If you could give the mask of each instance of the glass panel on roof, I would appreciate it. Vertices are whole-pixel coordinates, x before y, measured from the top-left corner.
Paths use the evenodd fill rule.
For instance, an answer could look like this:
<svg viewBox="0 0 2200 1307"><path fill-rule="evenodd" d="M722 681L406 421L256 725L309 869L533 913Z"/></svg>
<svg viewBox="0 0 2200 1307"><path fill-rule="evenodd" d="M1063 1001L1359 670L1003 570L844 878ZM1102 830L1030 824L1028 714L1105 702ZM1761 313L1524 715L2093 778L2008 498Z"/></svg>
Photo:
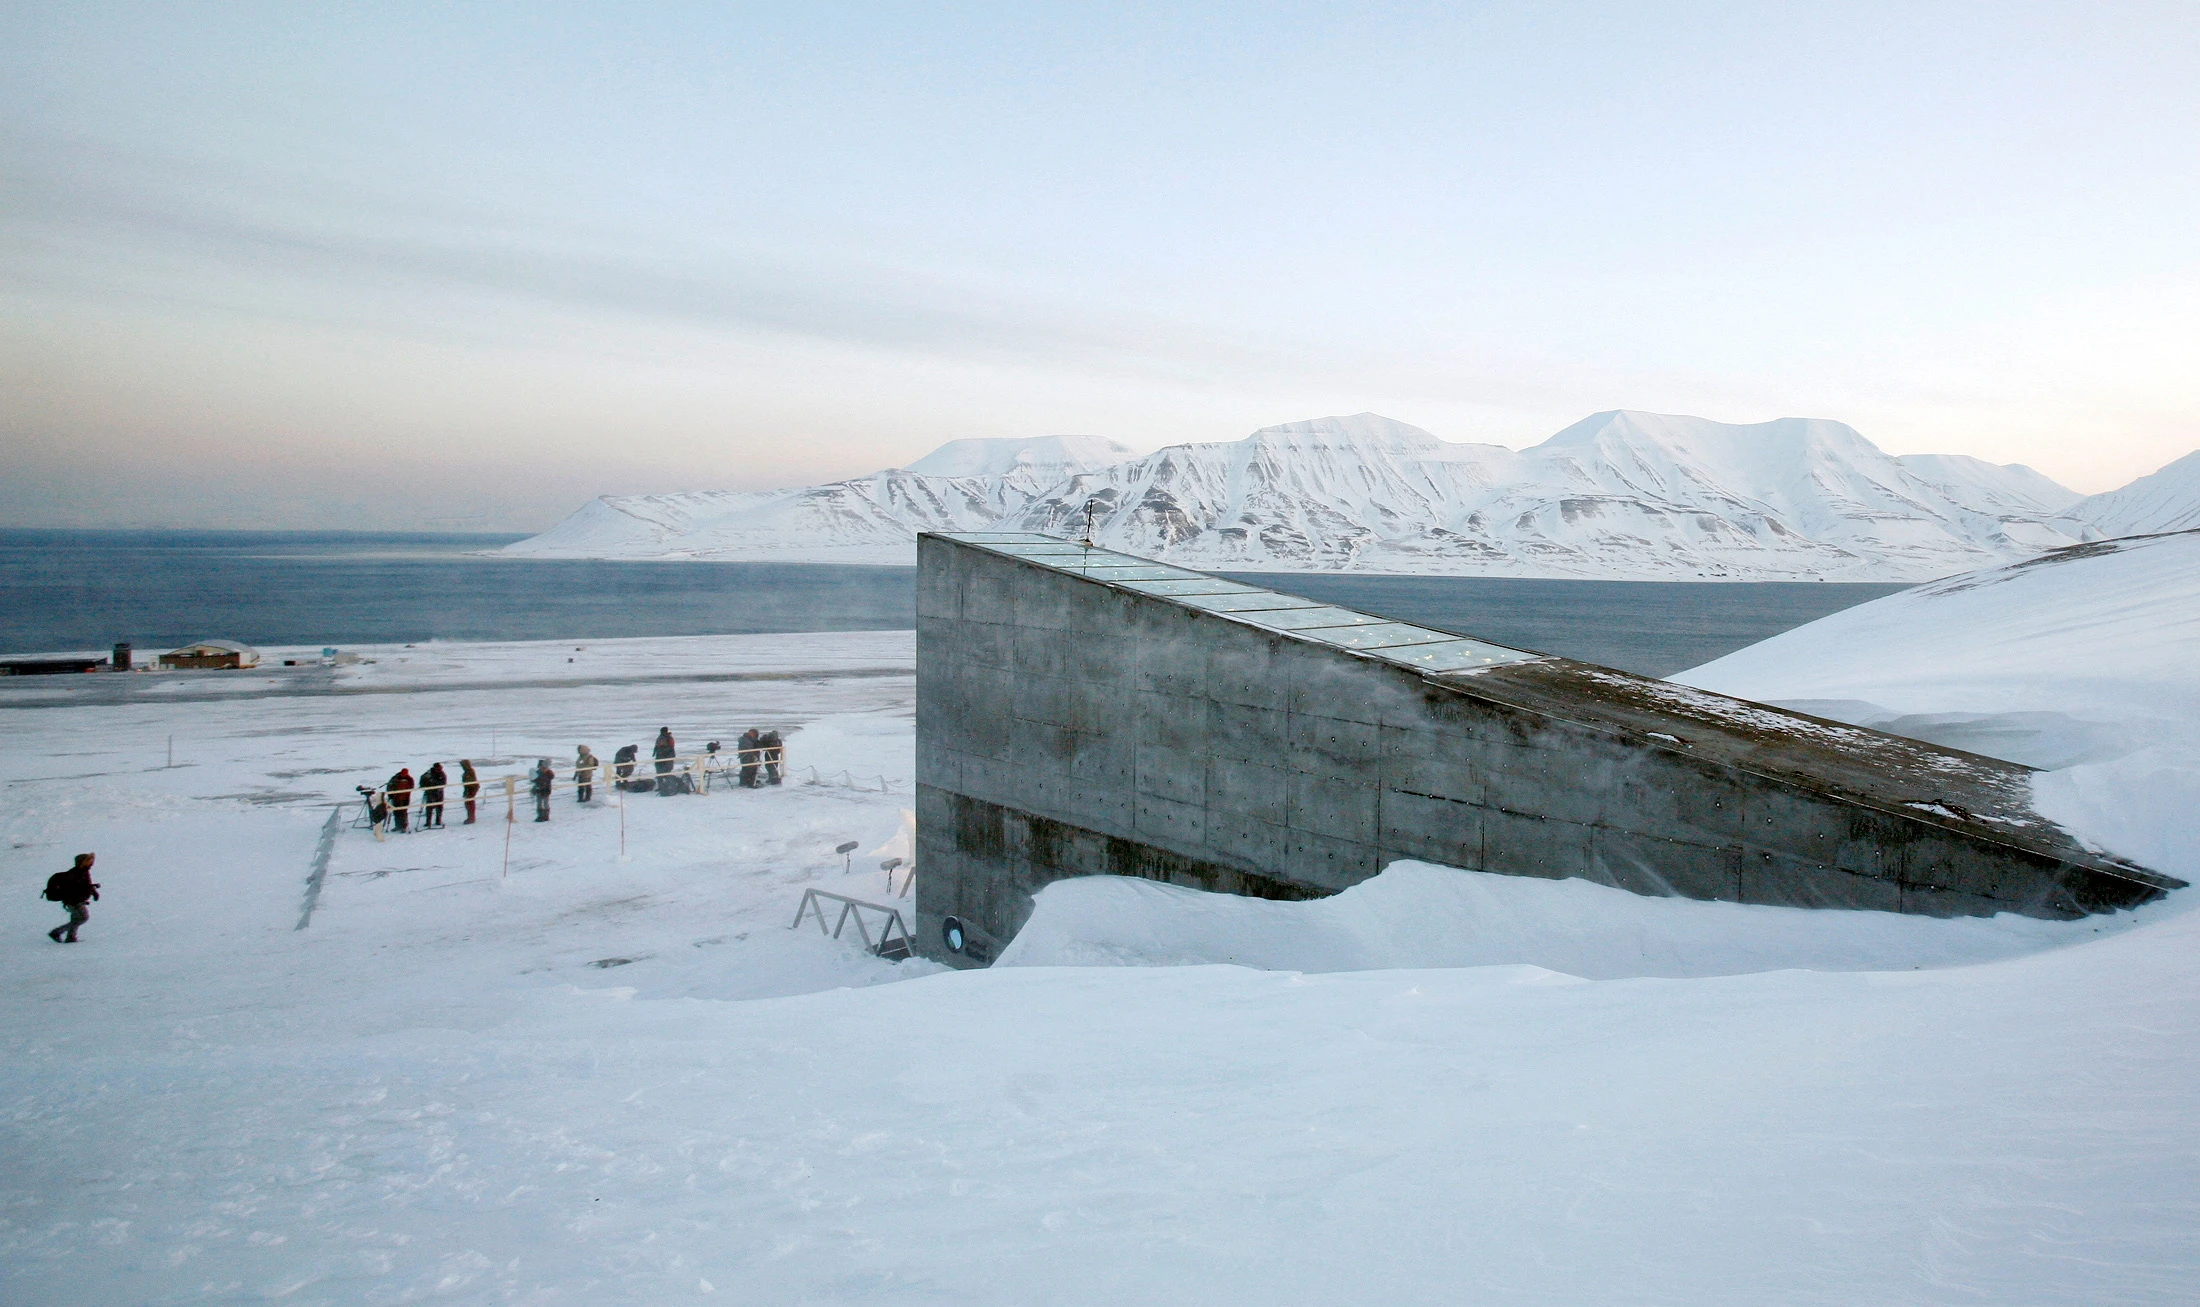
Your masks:
<svg viewBox="0 0 2200 1307"><path fill-rule="evenodd" d="M1063 570L1070 570L1093 579L1115 582L1167 580L1178 581L1196 579L1182 569L1152 564L1115 566L1096 565L1063 566Z"/></svg>
<svg viewBox="0 0 2200 1307"><path fill-rule="evenodd" d="M1366 625L1303 630L1297 633L1312 639L1349 648L1373 650L1401 646L1442 642L1457 638L1450 634L1395 622L1379 622Z"/></svg>
<svg viewBox="0 0 2200 1307"><path fill-rule="evenodd" d="M1124 588L1143 594L1168 597L1191 595L1209 595L1242 593L1253 588L1237 583L1199 577L1186 577L1182 579L1128 580L1122 582Z"/></svg>
<svg viewBox="0 0 2200 1307"><path fill-rule="evenodd" d="M1251 621L1251 614L1266 610L1303 609L1323 606L1316 601L1278 594L1273 592L1249 588L1245 591L1239 592L1183 597L1187 605L1211 611L1245 616Z"/></svg>
<svg viewBox="0 0 2200 1307"><path fill-rule="evenodd" d="M1337 607L1318 605L1314 607L1244 614L1244 620L1279 630L1297 630L1336 626L1366 625L1386 622L1388 620Z"/></svg>
<svg viewBox="0 0 2200 1307"><path fill-rule="evenodd" d="M1388 661L1408 665L1430 672L1458 671L1530 660L1534 655L1474 640L1461 639L1442 643L1384 649L1377 655Z"/></svg>
<svg viewBox="0 0 2200 1307"><path fill-rule="evenodd" d="M1183 578L1200 575L1182 569L1120 555L1104 554L1092 554L1081 559L1062 557L1040 557L1032 560L1068 571L1097 576L1116 576L1138 571L1147 571L1171 578Z"/></svg>
<svg viewBox="0 0 2200 1307"><path fill-rule="evenodd" d="M1100 549L1087 550L1079 547L1057 548L1042 546L1006 546L997 551L1009 556L1068 570L1166 566Z"/></svg>

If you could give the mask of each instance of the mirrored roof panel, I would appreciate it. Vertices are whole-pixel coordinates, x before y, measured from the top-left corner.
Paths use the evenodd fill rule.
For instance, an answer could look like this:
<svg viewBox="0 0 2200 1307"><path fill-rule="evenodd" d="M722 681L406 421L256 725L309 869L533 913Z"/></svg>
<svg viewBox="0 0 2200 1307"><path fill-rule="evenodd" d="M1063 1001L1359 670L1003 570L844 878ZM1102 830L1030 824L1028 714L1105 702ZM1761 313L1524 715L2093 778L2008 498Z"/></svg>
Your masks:
<svg viewBox="0 0 2200 1307"><path fill-rule="evenodd" d="M1146 564L1140 565L1062 564L1064 570L1071 570L1079 575L1112 582L1165 580L1180 581L1193 579L1195 575L1181 569L1160 565Z"/></svg>
<svg viewBox="0 0 2200 1307"><path fill-rule="evenodd" d="M1326 627L1382 623L1389 620L1338 607L1324 605L1301 609L1249 612L1233 615L1239 620L1278 630L1295 631Z"/></svg>
<svg viewBox="0 0 2200 1307"><path fill-rule="evenodd" d="M1406 645L1435 643L1456 638L1450 634L1395 622L1377 622L1363 625L1305 630L1298 633L1310 639L1349 648L1374 650Z"/></svg>
<svg viewBox="0 0 2200 1307"><path fill-rule="evenodd" d="M1458 672L1531 660L1538 655L1253 586L1103 548L1033 533L942 533L938 534L1049 568L1226 617L1234 621L1325 644L1430 673Z"/></svg>
<svg viewBox="0 0 2200 1307"><path fill-rule="evenodd" d="M1122 582L1124 588L1145 594L1169 597L1238 594L1256 592L1257 588L1223 580L1202 577L1195 579L1182 579L1130 580Z"/></svg>
<svg viewBox="0 0 2200 1307"><path fill-rule="evenodd" d="M1317 601L1295 597L1249 587L1241 587L1238 591L1203 595L1176 596L1186 605L1220 613L1248 615L1255 612L1324 607Z"/></svg>
<svg viewBox="0 0 2200 1307"><path fill-rule="evenodd" d="M1082 547L1076 542L1034 533L944 532L939 534L950 539L996 549L1003 549L1020 545L1036 545Z"/></svg>
<svg viewBox="0 0 2200 1307"><path fill-rule="evenodd" d="M1534 655L1471 639L1459 638L1440 643L1422 644L1381 650L1379 655L1387 661L1409 665L1424 671L1435 673L1469 670L1530 660Z"/></svg>

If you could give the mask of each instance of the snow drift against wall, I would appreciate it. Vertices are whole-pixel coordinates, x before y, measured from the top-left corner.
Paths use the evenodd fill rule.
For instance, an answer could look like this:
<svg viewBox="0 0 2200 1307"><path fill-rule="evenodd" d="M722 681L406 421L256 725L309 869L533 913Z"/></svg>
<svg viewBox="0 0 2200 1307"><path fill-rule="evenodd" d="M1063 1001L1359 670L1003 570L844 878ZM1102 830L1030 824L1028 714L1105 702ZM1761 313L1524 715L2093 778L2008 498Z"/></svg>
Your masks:
<svg viewBox="0 0 2200 1307"><path fill-rule="evenodd" d="M1845 610L1678 675L1676 681L2044 768L2033 782L2037 809L2094 846L2187 879L2200 869L2200 529L2106 541L2063 549L2020 563L1949 578Z"/></svg>
<svg viewBox="0 0 2200 1307"><path fill-rule="evenodd" d="M1100 437L954 441L905 468L799 490L606 497L509 552L526 556L691 558L909 564L917 531L999 528L1082 536L1089 506L1098 543L1202 569L1367 571L1596 578L1926 580L2100 537L2086 505L2121 521L2200 511L2200 474L2154 488L2141 509L2081 497L2028 468L1948 455L1889 456L1843 423L1801 418L1738 426L1691 417L1616 411L1593 415L1529 450L1443 442L1424 430L1370 413L1267 427L1240 441L1177 445L1140 458Z"/></svg>
<svg viewBox="0 0 2200 1307"><path fill-rule="evenodd" d="M1990 918L1940 919L1891 913L1760 906L1643 896L1581 880L1550 881L1399 861L1375 877L1329 898L1301 902L1280 902L1205 892L1141 879L1099 876L1056 882L1039 891L1033 915L999 959L998 966L1190 965L1220 963L1314 973L1378 969L1527 965L1588 980L1733 975L1793 968L1827 971L1895 970L1971 964L2093 938L2147 916L2142 912L2074 922L2047 922L2006 914Z"/></svg>

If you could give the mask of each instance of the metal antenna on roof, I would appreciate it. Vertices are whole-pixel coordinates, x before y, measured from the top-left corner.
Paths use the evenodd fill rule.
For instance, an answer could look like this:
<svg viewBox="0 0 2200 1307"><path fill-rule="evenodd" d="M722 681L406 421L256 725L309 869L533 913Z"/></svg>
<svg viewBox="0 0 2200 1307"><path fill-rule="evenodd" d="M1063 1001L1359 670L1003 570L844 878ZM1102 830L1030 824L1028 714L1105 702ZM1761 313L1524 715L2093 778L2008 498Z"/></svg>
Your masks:
<svg viewBox="0 0 2200 1307"><path fill-rule="evenodd" d="M1094 519L1099 507L1100 501L1096 496L1088 499L1083 510L1085 518L1085 529L1082 544L1089 548L1094 546L1093 535Z"/></svg>

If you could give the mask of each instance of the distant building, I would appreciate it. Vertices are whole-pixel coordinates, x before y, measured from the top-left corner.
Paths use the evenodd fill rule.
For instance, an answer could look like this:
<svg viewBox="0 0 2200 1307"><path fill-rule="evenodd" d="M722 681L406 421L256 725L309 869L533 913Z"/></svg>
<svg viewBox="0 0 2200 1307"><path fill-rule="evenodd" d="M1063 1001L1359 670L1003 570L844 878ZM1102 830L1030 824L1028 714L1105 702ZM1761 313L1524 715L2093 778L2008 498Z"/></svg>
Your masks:
<svg viewBox="0 0 2200 1307"><path fill-rule="evenodd" d="M206 640L182 647L160 656L159 661L163 667L183 669L234 669L255 667L260 659L259 653L251 647L235 642L219 640Z"/></svg>
<svg viewBox="0 0 2200 1307"><path fill-rule="evenodd" d="M71 657L67 658L23 659L0 662L0 675L18 676L80 673L98 671L107 665L104 659Z"/></svg>

